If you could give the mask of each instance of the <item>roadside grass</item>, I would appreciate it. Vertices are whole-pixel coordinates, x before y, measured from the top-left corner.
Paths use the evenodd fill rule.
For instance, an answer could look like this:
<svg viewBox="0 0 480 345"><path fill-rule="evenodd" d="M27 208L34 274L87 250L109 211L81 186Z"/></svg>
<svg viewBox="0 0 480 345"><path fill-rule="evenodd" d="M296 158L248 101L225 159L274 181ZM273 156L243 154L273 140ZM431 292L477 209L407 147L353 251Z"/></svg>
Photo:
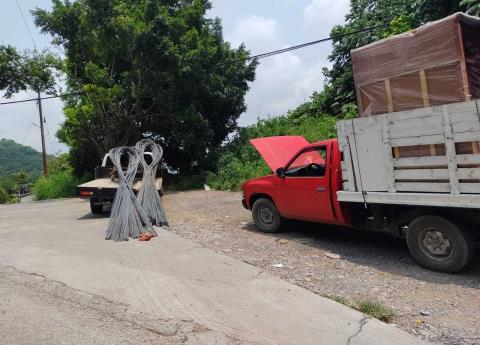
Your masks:
<svg viewBox="0 0 480 345"><path fill-rule="evenodd" d="M36 200L41 200L50 199L71 197L75 196L75 188L80 182L80 180L74 176L71 172L67 171L63 171L55 174L50 175L46 178L41 176L35 183L33 187L33 190Z"/></svg>
<svg viewBox="0 0 480 345"><path fill-rule="evenodd" d="M390 308L386 306L381 302L374 300L365 297L352 301L347 298L339 296L333 295L325 295L324 297L331 299L341 304L359 311L366 315L371 316L379 320L384 322L389 323L395 315L395 312Z"/></svg>
<svg viewBox="0 0 480 345"><path fill-rule="evenodd" d="M378 301L367 299L369 298L363 298L355 301L357 310L365 314L373 317L381 321L389 323L395 315L394 311L390 308L386 306L382 303Z"/></svg>

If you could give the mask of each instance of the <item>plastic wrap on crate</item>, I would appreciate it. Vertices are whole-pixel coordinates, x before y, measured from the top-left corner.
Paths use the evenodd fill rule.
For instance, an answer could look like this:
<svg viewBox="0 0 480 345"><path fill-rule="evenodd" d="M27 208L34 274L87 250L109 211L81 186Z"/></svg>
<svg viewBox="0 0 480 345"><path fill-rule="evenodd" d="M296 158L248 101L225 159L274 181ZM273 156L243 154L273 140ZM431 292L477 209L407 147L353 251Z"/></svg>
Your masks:
<svg viewBox="0 0 480 345"><path fill-rule="evenodd" d="M359 112L359 117L463 101L480 98L480 18L458 13L438 21L429 23L417 29L381 40L352 51L353 68Z"/></svg>

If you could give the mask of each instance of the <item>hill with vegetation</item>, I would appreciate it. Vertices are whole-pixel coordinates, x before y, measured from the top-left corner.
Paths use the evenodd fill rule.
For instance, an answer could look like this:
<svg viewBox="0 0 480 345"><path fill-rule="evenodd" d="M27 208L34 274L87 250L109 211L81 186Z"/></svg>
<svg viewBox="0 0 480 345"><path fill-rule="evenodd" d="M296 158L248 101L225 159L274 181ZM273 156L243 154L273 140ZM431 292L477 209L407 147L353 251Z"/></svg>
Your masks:
<svg viewBox="0 0 480 345"><path fill-rule="evenodd" d="M40 175L42 168L42 164L41 153L28 146L22 145L15 142L15 141L3 138L4 139L0 139L0 176L10 175L19 172L26 172L29 176L34 177Z"/></svg>

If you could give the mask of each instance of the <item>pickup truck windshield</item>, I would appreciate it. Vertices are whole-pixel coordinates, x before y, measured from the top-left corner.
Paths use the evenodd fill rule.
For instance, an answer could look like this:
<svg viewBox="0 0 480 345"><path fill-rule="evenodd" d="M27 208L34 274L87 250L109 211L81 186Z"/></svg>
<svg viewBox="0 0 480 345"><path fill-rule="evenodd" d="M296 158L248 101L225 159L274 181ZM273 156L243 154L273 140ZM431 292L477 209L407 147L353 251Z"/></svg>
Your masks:
<svg viewBox="0 0 480 345"><path fill-rule="evenodd" d="M299 155L295 159L287 168L285 175L292 177L321 177L325 175L325 174L326 147L318 147L316 148L310 148L305 150Z"/></svg>

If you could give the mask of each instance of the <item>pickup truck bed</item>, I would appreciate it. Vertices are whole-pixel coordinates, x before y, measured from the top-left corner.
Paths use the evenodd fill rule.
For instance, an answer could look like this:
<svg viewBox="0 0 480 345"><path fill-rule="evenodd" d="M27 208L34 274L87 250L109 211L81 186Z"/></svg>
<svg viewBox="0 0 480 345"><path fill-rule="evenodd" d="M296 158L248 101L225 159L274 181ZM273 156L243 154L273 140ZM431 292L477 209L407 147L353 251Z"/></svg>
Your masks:
<svg viewBox="0 0 480 345"><path fill-rule="evenodd" d="M348 202L455 207L460 208L480 208L480 101L471 101L445 105L340 121L337 126L339 147L344 156L341 165L343 181L343 190L337 193L339 202Z"/></svg>

